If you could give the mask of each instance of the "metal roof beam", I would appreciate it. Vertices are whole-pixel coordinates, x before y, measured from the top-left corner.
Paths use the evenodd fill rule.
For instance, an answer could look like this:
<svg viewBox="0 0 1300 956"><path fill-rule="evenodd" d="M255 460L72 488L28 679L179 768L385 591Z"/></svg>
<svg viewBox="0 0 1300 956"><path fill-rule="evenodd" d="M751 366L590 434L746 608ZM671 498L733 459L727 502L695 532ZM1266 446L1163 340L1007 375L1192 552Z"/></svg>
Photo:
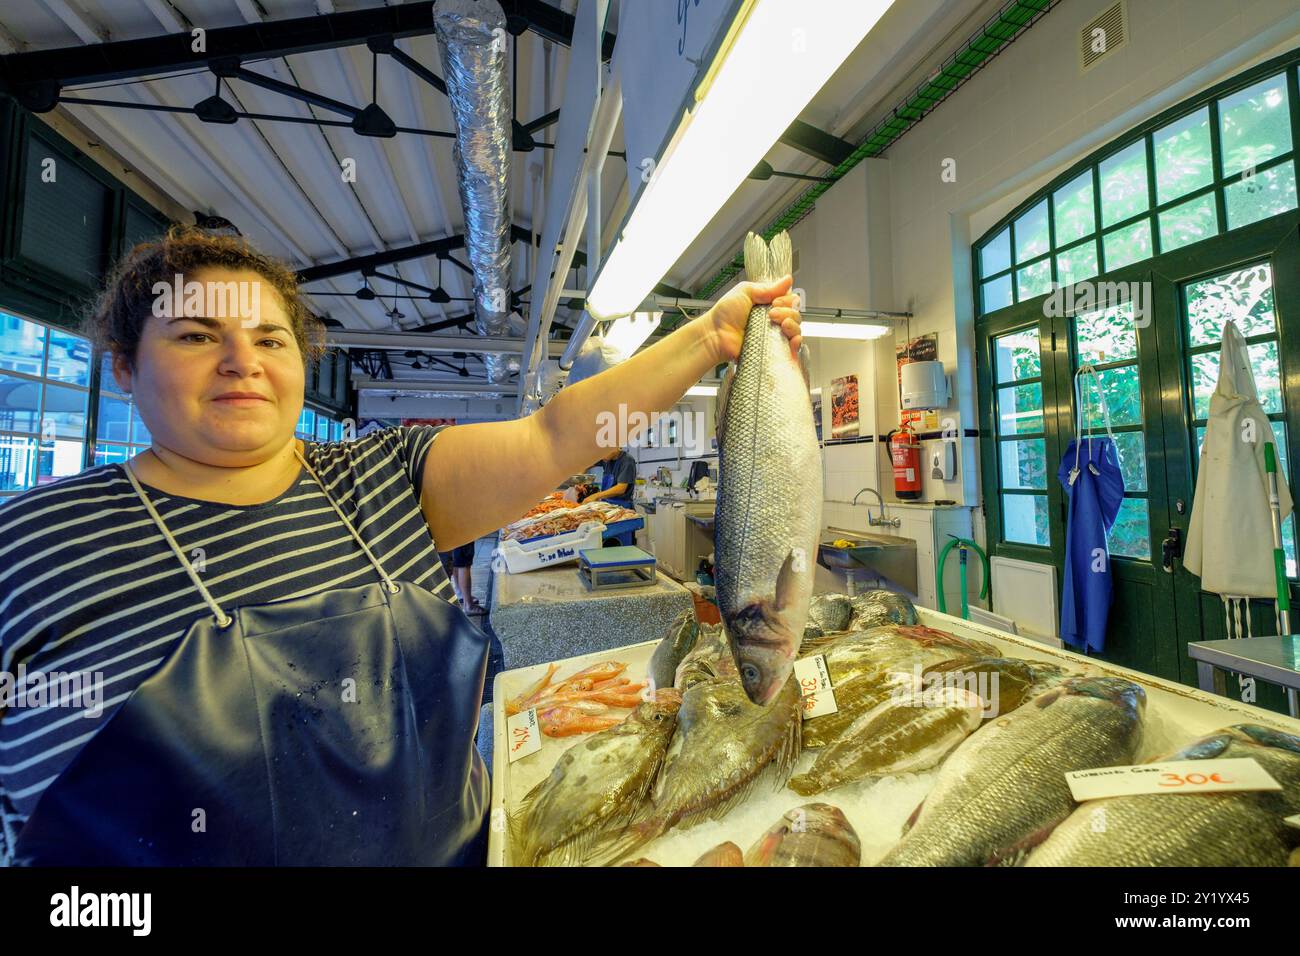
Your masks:
<svg viewBox="0 0 1300 956"><path fill-rule="evenodd" d="M193 51L195 38L191 32L177 32L155 37L105 42L83 38L85 45L11 54L0 59L0 91L12 93L25 103L29 92L48 86L59 87L187 71L216 57L272 59L291 55L366 43L373 37L397 38L432 34L434 0L417 0L409 3L205 30L205 51ZM505 13L526 19L529 29L545 38L567 46L571 43L575 17L540 0L505 0ZM608 32L604 38L604 59L611 57L616 37ZM73 12L63 0L50 0L58 9ZM79 28L85 20L77 18Z"/></svg>

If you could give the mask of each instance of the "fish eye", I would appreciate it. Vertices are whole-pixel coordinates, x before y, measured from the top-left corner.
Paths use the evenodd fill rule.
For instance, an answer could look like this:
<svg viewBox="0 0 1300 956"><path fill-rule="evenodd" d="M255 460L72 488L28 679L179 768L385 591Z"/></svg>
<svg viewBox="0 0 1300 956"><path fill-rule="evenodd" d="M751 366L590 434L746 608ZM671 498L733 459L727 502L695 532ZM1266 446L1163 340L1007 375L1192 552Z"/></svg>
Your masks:
<svg viewBox="0 0 1300 956"><path fill-rule="evenodd" d="M748 685L753 685L758 683L761 675L758 667L751 663L746 663L741 666L741 672L742 680Z"/></svg>

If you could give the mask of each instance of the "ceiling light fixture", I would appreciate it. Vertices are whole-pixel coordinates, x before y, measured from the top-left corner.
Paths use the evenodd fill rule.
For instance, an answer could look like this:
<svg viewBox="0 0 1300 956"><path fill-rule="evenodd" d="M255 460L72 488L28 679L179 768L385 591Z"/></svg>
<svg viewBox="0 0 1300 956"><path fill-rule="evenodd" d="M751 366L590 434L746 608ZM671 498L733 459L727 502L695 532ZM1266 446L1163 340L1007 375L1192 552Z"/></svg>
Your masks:
<svg viewBox="0 0 1300 956"><path fill-rule="evenodd" d="M587 301L593 315L622 315L634 311L675 263L785 131L892 5L891 0L746 0L712 66L695 93L695 102L671 139L596 278Z"/></svg>

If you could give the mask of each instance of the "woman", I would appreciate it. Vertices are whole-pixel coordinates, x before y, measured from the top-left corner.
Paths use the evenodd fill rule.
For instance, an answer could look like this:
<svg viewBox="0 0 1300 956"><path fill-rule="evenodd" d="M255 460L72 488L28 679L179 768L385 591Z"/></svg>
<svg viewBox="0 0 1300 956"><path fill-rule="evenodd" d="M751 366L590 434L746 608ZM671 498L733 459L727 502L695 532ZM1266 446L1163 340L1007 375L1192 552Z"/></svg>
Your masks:
<svg viewBox="0 0 1300 956"><path fill-rule="evenodd" d="M709 368L737 357L751 304L765 302L797 352L801 337L789 279L765 286L741 283L707 313L612 370L564 389L541 411L525 419L445 428L393 427L351 442L320 444L295 440L307 361L320 350L320 327L301 305L292 273L237 239L176 229L159 243L137 246L116 268L91 318L97 342L111 351L114 379L132 398L152 438L152 446L123 465L102 466L27 493L0 509L0 671L80 675L103 690L93 708L75 695L0 711L0 815L6 856L31 863L468 863L480 859L487 793L486 774L472 742L487 650L482 637L450 603L454 594L436 552L466 544L514 520L562 480L608 452L596 443L598 415L668 410ZM168 285L187 290L186 303L162 293ZM484 475L509 474L509 482L484 483Z"/></svg>

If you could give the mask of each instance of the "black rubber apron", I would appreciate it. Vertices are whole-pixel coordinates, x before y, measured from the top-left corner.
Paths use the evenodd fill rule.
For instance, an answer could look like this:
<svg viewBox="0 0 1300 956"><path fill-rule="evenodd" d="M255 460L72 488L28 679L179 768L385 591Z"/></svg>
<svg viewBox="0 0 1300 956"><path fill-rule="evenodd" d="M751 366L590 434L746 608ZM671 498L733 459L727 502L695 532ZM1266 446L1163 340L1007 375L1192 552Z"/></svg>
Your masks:
<svg viewBox="0 0 1300 956"><path fill-rule="evenodd" d="M124 468L135 490L213 613L196 621L160 668L146 679L46 790L18 836L14 862L30 865L474 865L484 862L489 785L486 769L474 745L489 641L458 609L414 584L393 581L342 512L307 461L297 454L381 578L381 582L223 612L175 541L127 463Z"/></svg>

